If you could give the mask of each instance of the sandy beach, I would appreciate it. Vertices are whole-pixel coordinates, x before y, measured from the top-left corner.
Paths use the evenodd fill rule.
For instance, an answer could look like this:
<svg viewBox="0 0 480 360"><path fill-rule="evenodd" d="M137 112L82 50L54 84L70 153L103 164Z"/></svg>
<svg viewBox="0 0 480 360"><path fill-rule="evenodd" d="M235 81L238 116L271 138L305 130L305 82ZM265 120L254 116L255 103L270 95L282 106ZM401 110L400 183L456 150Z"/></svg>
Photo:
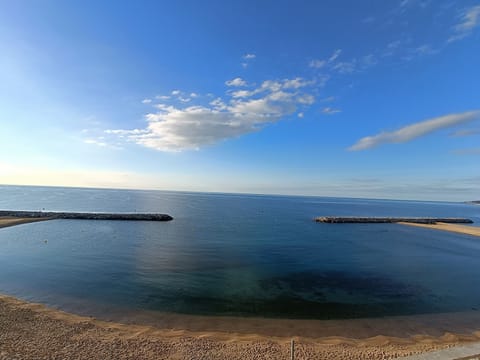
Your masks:
<svg viewBox="0 0 480 360"><path fill-rule="evenodd" d="M0 228L24 224L41 221L51 220L48 218L31 218L11 217L0 217Z"/></svg>
<svg viewBox="0 0 480 360"><path fill-rule="evenodd" d="M480 227L476 227L464 225L454 224L441 223L441 222L434 224L423 224L415 223L399 222L399 224L411 226L421 227L431 229L446 231L451 232L464 234L476 236L480 236Z"/></svg>
<svg viewBox="0 0 480 360"><path fill-rule="evenodd" d="M377 336L365 338L353 338L334 336L325 336L316 338L299 336L285 337L233 332L209 331L193 331L177 329L164 329L151 326L115 323L79 316L48 308L42 305L25 302L8 296L0 296L0 359L199 359L290 359L290 340L295 339L295 359L384 359L393 358L431 351L480 340L480 330L463 335L445 333L441 336L417 335L402 337Z"/></svg>

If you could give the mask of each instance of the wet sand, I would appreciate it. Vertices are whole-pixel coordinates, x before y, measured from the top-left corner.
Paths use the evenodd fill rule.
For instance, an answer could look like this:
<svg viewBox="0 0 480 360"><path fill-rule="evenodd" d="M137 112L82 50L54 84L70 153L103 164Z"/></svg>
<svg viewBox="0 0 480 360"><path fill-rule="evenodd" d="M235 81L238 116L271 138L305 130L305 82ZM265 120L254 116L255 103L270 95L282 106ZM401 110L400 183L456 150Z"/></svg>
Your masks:
<svg viewBox="0 0 480 360"><path fill-rule="evenodd" d="M24 224L35 222L42 221L50 220L50 218L31 218L11 217L2 217L4 216L0 217L0 228Z"/></svg>
<svg viewBox="0 0 480 360"><path fill-rule="evenodd" d="M480 227L469 226L465 225L453 224L441 223L441 222L434 224L425 224L413 223L399 222L399 224L411 226L421 227L430 229L441 230L451 232L464 234L476 236L480 236Z"/></svg>
<svg viewBox="0 0 480 360"><path fill-rule="evenodd" d="M290 340L295 339L295 359L386 359L431 351L480 340L480 331L475 331L469 334L461 335L446 333L440 336L420 335L413 335L405 337L377 336L365 338L354 338L335 336L312 337L304 336L294 336L288 337L260 335L255 333L210 331L193 331L178 329L164 329L152 326L115 323L74 315L48 308L42 305L29 303L10 297L0 295L0 359L61 359L65 358L84 359L272 359L290 359Z"/></svg>

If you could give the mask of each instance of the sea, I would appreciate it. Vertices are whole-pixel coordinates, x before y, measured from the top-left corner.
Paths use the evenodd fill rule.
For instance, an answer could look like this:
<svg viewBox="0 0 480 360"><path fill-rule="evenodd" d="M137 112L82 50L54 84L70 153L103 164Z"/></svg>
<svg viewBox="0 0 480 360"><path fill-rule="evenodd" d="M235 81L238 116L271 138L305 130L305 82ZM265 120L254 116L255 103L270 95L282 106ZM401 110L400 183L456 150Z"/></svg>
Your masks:
<svg viewBox="0 0 480 360"><path fill-rule="evenodd" d="M27 224L0 229L0 293L70 311L81 309L84 315L100 307L105 312L122 309L173 314L294 319L345 319L471 311L480 310L480 237L394 224L327 224L313 222L316 216L374 216L465 217L474 220L476 226L480 225L480 206L463 203L317 197L73 188L10 186L0 186L0 209L93 212L154 212L170 214L175 219L168 222L126 221L55 220Z"/></svg>

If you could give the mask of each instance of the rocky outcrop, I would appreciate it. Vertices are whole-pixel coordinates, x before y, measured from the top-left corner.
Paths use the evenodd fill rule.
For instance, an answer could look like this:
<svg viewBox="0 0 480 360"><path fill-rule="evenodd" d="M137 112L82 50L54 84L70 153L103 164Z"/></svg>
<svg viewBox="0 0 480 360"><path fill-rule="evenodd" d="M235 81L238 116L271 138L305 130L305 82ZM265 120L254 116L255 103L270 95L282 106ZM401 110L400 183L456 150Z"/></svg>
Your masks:
<svg viewBox="0 0 480 360"><path fill-rule="evenodd" d="M414 217L410 218L398 217L338 217L333 216L329 217L319 217L315 218L315 222L332 223L393 223L404 222L408 223L431 224L436 224L437 222L448 223L473 223L472 219L460 218L438 218L430 217L426 218Z"/></svg>
<svg viewBox="0 0 480 360"><path fill-rule="evenodd" d="M123 220L146 221L168 221L173 220L173 217L167 214L149 213L101 213L103 212L96 213L74 212L57 212L35 211L0 210L0 216L27 218L38 218L61 219L73 219L96 220Z"/></svg>

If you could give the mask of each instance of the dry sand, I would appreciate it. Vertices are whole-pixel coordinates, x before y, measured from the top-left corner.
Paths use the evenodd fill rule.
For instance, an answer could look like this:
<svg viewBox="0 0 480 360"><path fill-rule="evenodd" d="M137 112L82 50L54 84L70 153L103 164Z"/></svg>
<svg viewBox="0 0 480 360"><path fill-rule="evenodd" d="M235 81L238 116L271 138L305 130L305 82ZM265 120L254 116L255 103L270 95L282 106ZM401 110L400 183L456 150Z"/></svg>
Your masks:
<svg viewBox="0 0 480 360"><path fill-rule="evenodd" d="M480 236L480 227L469 226L465 225L453 224L439 222L435 224L425 224L413 223L399 222L399 224L411 226L423 227L426 228L446 231L476 236Z"/></svg>
<svg viewBox="0 0 480 360"><path fill-rule="evenodd" d="M4 216L0 217L0 228L12 226L29 223L34 222L50 220L50 218L30 218L10 217L2 217Z"/></svg>
<svg viewBox="0 0 480 360"><path fill-rule="evenodd" d="M290 339L295 339L295 359L386 359L440 349L463 343L480 340L480 332L474 332L469 335L456 335L449 333L436 337L425 335L418 335L402 338L382 336L360 339L340 337L323 337L319 338L299 337L271 337L263 335L228 332L195 332L184 330L171 330L156 328L151 326L129 325L102 321L91 318L74 315L48 308L42 305L29 303L10 297L0 295L0 359L125 359L290 359Z"/></svg>

